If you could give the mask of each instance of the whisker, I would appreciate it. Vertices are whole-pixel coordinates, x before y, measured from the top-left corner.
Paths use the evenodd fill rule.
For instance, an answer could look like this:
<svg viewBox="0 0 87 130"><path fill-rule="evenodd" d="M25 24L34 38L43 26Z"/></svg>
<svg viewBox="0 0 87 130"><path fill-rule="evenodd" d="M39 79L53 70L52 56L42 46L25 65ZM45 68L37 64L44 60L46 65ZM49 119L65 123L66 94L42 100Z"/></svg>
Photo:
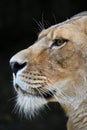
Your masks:
<svg viewBox="0 0 87 130"><path fill-rule="evenodd" d="M52 90L50 90L46 88L42 88L40 89L43 95L44 94L46 97L48 93L51 97L53 94Z"/></svg>
<svg viewBox="0 0 87 130"><path fill-rule="evenodd" d="M39 22L37 22L37 20L33 18L33 19L38 26L39 27L39 31L41 31L45 28L44 27L43 23Z"/></svg>
<svg viewBox="0 0 87 130"><path fill-rule="evenodd" d="M45 29L44 24L40 22L39 21L39 25L40 25L42 30Z"/></svg>
<svg viewBox="0 0 87 130"><path fill-rule="evenodd" d="M13 96L15 97L11 97L9 100L8 98L8 102L13 100L17 99L17 96Z"/></svg>
<svg viewBox="0 0 87 130"><path fill-rule="evenodd" d="M52 25L48 20L44 20L45 28L47 28L51 26Z"/></svg>
<svg viewBox="0 0 87 130"><path fill-rule="evenodd" d="M43 97L43 95L41 91L37 88L36 88L41 96Z"/></svg>
<svg viewBox="0 0 87 130"><path fill-rule="evenodd" d="M43 29L45 29L44 20L44 14L42 14L42 18L41 22L43 26Z"/></svg>
<svg viewBox="0 0 87 130"><path fill-rule="evenodd" d="M55 24L57 24L57 20L55 16L55 14L52 14L54 21Z"/></svg>
<svg viewBox="0 0 87 130"><path fill-rule="evenodd" d="M18 110L19 112L18 104L16 103L12 111L12 113L17 113Z"/></svg>

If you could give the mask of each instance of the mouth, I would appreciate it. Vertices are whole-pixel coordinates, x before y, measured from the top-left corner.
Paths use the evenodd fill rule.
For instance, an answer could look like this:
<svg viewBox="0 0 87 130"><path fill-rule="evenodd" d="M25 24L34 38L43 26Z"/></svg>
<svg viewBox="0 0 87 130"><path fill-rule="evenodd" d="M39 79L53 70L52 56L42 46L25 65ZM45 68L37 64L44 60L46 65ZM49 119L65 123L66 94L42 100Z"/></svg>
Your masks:
<svg viewBox="0 0 87 130"><path fill-rule="evenodd" d="M32 88L30 89L34 91L28 92L27 91L22 89L17 83L15 86L17 92L19 92L19 91L24 95L30 96L30 95L43 98L48 99L53 97L56 92L56 90L48 91L48 90L45 92L44 93L40 92L35 88Z"/></svg>

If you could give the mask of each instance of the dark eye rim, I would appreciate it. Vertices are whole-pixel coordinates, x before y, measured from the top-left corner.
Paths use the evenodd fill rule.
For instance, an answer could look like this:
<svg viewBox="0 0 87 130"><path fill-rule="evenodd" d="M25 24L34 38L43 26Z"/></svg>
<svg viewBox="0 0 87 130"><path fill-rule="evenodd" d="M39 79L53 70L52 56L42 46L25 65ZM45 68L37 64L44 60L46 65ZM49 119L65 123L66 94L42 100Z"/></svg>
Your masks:
<svg viewBox="0 0 87 130"><path fill-rule="evenodd" d="M69 40L62 38L58 38L60 39L55 39L51 46L51 48L56 47L54 46L60 47L61 46Z"/></svg>

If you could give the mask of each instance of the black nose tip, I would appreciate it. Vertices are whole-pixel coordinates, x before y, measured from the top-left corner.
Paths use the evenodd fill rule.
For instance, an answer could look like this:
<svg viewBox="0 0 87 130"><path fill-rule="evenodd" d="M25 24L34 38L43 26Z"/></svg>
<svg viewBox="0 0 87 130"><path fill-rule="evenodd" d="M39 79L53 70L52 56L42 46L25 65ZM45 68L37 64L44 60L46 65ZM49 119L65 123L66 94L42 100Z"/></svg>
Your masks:
<svg viewBox="0 0 87 130"><path fill-rule="evenodd" d="M14 62L10 62L11 70L12 68L13 73L15 73L15 76L17 72L25 67L27 63L25 62L21 64L22 63Z"/></svg>

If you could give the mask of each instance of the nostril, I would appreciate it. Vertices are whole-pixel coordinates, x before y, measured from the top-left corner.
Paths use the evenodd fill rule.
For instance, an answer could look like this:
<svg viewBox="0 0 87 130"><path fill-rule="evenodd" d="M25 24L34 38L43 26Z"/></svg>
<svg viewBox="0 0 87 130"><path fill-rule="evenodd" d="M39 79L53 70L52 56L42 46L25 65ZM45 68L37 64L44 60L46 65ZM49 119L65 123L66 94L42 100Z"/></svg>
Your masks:
<svg viewBox="0 0 87 130"><path fill-rule="evenodd" d="M15 76L17 72L22 69L26 66L27 62L21 63L15 62L11 62L10 65L13 72L14 74L15 72Z"/></svg>

